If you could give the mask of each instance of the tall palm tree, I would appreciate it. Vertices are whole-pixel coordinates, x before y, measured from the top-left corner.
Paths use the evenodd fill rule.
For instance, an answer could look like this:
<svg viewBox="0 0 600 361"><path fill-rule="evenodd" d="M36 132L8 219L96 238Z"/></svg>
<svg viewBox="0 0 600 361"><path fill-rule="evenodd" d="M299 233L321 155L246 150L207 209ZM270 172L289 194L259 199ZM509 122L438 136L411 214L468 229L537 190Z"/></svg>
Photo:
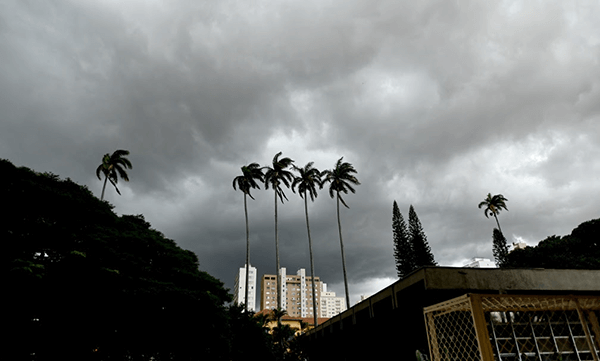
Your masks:
<svg viewBox="0 0 600 361"><path fill-rule="evenodd" d="M249 269L250 265L249 258L250 245L249 240L248 211L247 213L247 196L254 200L254 199L250 193L251 189L260 188L256 180L263 182L264 175L258 163L253 163L241 167L242 175L235 177L233 181L233 189L237 191L236 186L244 193L244 205L246 229L246 255L245 270L246 274L245 285L245 312L248 312L249 275Z"/></svg>
<svg viewBox="0 0 600 361"><path fill-rule="evenodd" d="M281 304L281 295L282 291L280 287L281 284L279 270L280 269L278 245L278 214L277 212L278 196L282 204L287 198L281 187L282 182L288 189L294 177L292 173L286 169L293 164L293 160L287 157L279 159L282 153L281 151L274 156L272 163L272 167L262 167L266 170L264 176L265 188L268 189L270 185L274 191L275 215L275 235L276 257L276 269L277 305L274 307L284 308Z"/></svg>
<svg viewBox="0 0 600 361"><path fill-rule="evenodd" d="M334 198L334 194L336 194L337 206L337 216L340 241L342 262L345 288L346 295L347 307L351 307L348 286L344 250L340 217L340 201L346 208L350 208L345 202L340 194L340 192L347 194L349 191L355 194L355 190L351 185L360 185L360 183L356 177L352 174L357 172L351 163L343 162L342 163L343 157L338 160L334 169L325 171L321 174L325 177L323 183L330 182L329 191L330 198Z"/></svg>
<svg viewBox="0 0 600 361"><path fill-rule="evenodd" d="M102 172L105 177L101 195L101 200L103 200L107 181L110 181L120 196L120 192L117 187L118 177L119 177L126 181L129 181L128 175L125 169L132 169L132 164L125 156L129 155L130 151L118 149L110 155L108 153L103 156L101 163L96 170L96 174L99 180L101 180L100 172Z"/></svg>
<svg viewBox="0 0 600 361"><path fill-rule="evenodd" d="M311 235L309 221L308 213L307 192L313 202L317 195L316 186L322 187L321 174L319 170L313 167L313 162L309 162L302 168L294 166L294 168L299 174L299 176L295 177L292 184L292 190L294 190L297 185L300 197L304 199L306 221L308 236L311 274L312 286L312 295L314 321L315 328L318 324L317 318L318 314L316 303L315 278L312 245Z"/></svg>
<svg viewBox="0 0 600 361"><path fill-rule="evenodd" d="M493 215L496 220L498 227L499 231L502 232L500 226L497 215L503 208L508 212L505 202L509 201L501 194L498 194L493 196L489 192L487 196L483 201L479 203L478 208L481 208L485 206L484 213L487 218L489 218L489 212Z"/></svg>

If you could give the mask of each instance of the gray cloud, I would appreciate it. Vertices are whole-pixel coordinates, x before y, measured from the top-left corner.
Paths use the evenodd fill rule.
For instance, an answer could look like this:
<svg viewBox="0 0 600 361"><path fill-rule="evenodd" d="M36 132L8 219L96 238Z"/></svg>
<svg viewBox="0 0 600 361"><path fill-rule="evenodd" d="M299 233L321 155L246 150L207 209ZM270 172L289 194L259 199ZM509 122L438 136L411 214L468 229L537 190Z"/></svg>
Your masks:
<svg viewBox="0 0 600 361"><path fill-rule="evenodd" d="M475 1L367 2L250 2L130 1L122 3L64 0L51 2L11 1L0 5L0 156L18 164L72 178L98 194L102 186L93 173L103 154L121 148L131 150L131 182L120 184L123 195L107 194L119 213L143 214L156 228L198 254L203 268L232 286L236 269L243 265L245 245L242 193L232 191L231 182L243 164L257 162L266 166L279 150L302 165L312 160L319 169L331 168L340 156L355 166L362 185L347 199L351 207L341 212L350 280L361 293L395 275L391 233L391 205L396 199L406 217L409 205L415 206L437 260L442 265L460 264L472 256L491 256L491 232L494 225L476 206L488 192L505 194L510 209L499 217L511 240L523 240L533 244L551 234L567 234L580 222L599 216L594 196L599 191L600 91L598 6L594 2L552 3L511 2L494 4ZM342 279L334 201L324 189L310 208L317 273L340 293ZM273 193L258 189L249 205L253 263L261 273L274 273ZM290 273L308 265L308 252L302 200L288 191L289 202L280 206L282 261Z"/></svg>

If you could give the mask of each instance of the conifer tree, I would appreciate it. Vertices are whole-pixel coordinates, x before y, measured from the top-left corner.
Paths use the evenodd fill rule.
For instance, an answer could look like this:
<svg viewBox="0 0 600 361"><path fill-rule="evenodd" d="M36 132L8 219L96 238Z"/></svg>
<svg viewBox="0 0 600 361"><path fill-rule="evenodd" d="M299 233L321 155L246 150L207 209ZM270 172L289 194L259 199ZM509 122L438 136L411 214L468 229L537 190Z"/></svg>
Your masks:
<svg viewBox="0 0 600 361"><path fill-rule="evenodd" d="M393 231L394 253L398 277L403 278L415 269L413 261L413 255L406 224L395 200L393 203L393 210L392 225Z"/></svg>
<svg viewBox="0 0 600 361"><path fill-rule="evenodd" d="M415 269L424 266L434 266L438 264L434 261L434 257L428 244L426 236L424 232L420 221L412 205L409 207L409 234L411 246L413 253L413 260Z"/></svg>
<svg viewBox="0 0 600 361"><path fill-rule="evenodd" d="M500 230L494 227L493 234L493 254L495 259L496 265L500 268L504 268L508 266L508 247L506 239Z"/></svg>

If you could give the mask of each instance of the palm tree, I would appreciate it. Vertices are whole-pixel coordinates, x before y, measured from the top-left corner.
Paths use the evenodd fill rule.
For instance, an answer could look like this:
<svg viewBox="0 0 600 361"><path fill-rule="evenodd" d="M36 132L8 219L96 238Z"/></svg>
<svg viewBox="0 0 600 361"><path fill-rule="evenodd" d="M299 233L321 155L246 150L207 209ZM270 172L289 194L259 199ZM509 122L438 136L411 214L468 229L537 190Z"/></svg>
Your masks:
<svg viewBox="0 0 600 361"><path fill-rule="evenodd" d="M346 208L350 208L345 202L340 194L340 192L347 194L350 191L355 194L355 190L351 185L360 185L360 183L352 173L358 173L351 164L346 162L342 162L343 157L338 160L334 169L324 171L322 174L325 178L322 183L328 182L330 183L329 192L330 197L333 198L335 192L337 203L337 216L341 250L342 261L347 307L351 307L349 295L346 268L341 225L340 218L340 201Z"/></svg>
<svg viewBox="0 0 600 361"><path fill-rule="evenodd" d="M233 181L233 187L236 191L236 185L244 194L244 205L246 228L246 256L245 269L246 273L245 286L245 312L248 312L249 275L249 269L250 265L249 260L249 252L250 248L249 237L248 214L247 209L247 196L254 200L254 199L250 193L251 189L260 188L256 181L257 180L263 181L264 176L259 164L257 163L253 163L241 167L242 175L235 177Z"/></svg>
<svg viewBox="0 0 600 361"><path fill-rule="evenodd" d="M275 210L275 237L276 255L277 303L276 307L283 308L281 304L281 295L282 291L280 288L281 282L279 272L280 267L278 245L278 226L277 199L278 197L283 204L284 198L287 200L280 183L282 183L289 188L290 184L294 177L292 173L286 170L293 163L293 159L287 158L278 159L282 152L278 152L274 157L272 163L272 167L262 167L267 170L264 175L265 188L268 189L270 185L274 190Z"/></svg>
<svg viewBox="0 0 600 361"><path fill-rule="evenodd" d="M129 155L130 151L118 149L112 155L106 154L102 157L102 162L96 170L96 174L99 180L101 180L100 172L102 172L105 177L101 195L101 200L103 200L107 179L114 187L120 196L120 192L117 187L118 177L119 177L126 181L130 181L125 169L132 169L132 164L125 156Z"/></svg>
<svg viewBox="0 0 600 361"><path fill-rule="evenodd" d="M294 166L294 168L299 174L299 176L295 177L292 184L292 190L294 190L297 185L300 197L304 199L306 222L308 235L310 262L311 269L312 291L313 311L315 328L318 325L317 316L318 315L316 303L315 278L311 236L308 213L307 192L313 202L317 195L316 186L322 187L321 174L319 170L313 167L313 162L309 162L302 168Z"/></svg>
<svg viewBox="0 0 600 361"><path fill-rule="evenodd" d="M279 307L277 307L271 311L267 320L277 322L277 326L281 326L281 318L287 315L287 311L286 310Z"/></svg>
<svg viewBox="0 0 600 361"><path fill-rule="evenodd" d="M503 208L508 212L505 202L509 201L501 194L499 194L492 196L489 192L487 196L483 201L479 203L478 208L485 206L484 213L487 218L489 218L489 212L493 215L496 220L498 227L499 231L502 232L500 226L497 215Z"/></svg>

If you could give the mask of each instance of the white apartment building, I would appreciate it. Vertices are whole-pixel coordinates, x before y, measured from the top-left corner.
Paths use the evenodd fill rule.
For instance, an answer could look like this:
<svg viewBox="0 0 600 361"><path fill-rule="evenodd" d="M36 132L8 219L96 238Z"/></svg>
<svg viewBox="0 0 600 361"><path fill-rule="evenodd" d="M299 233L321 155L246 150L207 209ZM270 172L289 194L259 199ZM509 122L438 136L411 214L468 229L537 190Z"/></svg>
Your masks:
<svg viewBox="0 0 600 361"><path fill-rule="evenodd" d="M245 266L240 268L238 273L236 277L234 289L234 298L233 302L236 304L241 304L245 303L246 270ZM248 282L249 287L248 298L248 311L256 311L256 290L257 272L255 267L250 266L248 271L249 275Z"/></svg>
<svg viewBox="0 0 600 361"><path fill-rule="evenodd" d="M463 267L472 268L496 268L495 262L489 259L480 257L475 257L471 259L470 263L464 265Z"/></svg>
<svg viewBox="0 0 600 361"><path fill-rule="evenodd" d="M322 283L321 295L320 304L320 318L329 318L333 317L347 309L346 302L344 297L337 297L335 292L328 292L326 283Z"/></svg>

